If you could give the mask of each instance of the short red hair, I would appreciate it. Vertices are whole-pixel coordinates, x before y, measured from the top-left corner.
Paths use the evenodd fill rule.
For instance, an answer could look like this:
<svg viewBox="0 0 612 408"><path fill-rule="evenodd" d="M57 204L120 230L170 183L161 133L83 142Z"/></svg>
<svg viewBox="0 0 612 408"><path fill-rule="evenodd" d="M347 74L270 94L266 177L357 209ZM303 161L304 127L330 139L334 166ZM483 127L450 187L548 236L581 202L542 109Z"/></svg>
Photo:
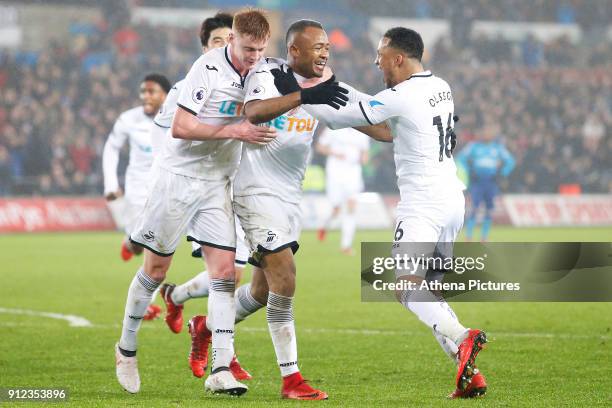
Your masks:
<svg viewBox="0 0 612 408"><path fill-rule="evenodd" d="M271 32L269 23L262 9L247 8L240 11L234 15L232 30L237 33L251 37L255 40L264 40L270 37Z"/></svg>

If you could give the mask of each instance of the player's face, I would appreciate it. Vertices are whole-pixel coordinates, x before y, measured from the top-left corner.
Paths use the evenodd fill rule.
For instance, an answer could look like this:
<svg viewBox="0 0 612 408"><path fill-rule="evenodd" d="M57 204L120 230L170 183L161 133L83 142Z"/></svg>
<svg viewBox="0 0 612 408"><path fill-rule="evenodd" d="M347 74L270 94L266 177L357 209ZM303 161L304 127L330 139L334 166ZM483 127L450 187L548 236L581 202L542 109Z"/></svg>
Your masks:
<svg viewBox="0 0 612 408"><path fill-rule="evenodd" d="M293 69L301 75L307 78L315 77L322 78L329 57L330 45L326 32L322 29L315 27L308 27L302 32L297 34L291 47L290 52L294 58L294 65Z"/></svg>
<svg viewBox="0 0 612 408"><path fill-rule="evenodd" d="M395 85L393 72L394 62L396 54L392 48L388 46L390 39L385 37L380 40L377 50L377 55L375 63L383 73L383 80L388 89Z"/></svg>
<svg viewBox="0 0 612 408"><path fill-rule="evenodd" d="M237 33L230 33L230 42L232 46L232 52L238 63L242 69L251 69L262 58L269 41L269 37L263 40L255 40L250 36Z"/></svg>
<svg viewBox="0 0 612 408"><path fill-rule="evenodd" d="M204 51L215 48L219 48L225 46L229 41L229 37L231 32L231 28L227 27L221 27L211 31L209 39L205 48L204 46Z"/></svg>
<svg viewBox="0 0 612 408"><path fill-rule="evenodd" d="M166 95L165 91L162 88L157 82L149 81L145 81L141 83L139 96L143 106L145 114L149 115L153 115L159 110L165 99Z"/></svg>

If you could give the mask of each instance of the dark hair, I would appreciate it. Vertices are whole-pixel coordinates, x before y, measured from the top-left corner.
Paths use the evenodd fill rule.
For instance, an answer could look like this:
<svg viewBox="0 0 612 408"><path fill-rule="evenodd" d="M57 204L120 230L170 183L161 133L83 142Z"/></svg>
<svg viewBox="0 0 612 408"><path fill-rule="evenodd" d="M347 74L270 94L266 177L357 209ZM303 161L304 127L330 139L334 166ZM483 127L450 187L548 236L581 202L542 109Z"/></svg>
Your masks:
<svg viewBox="0 0 612 408"><path fill-rule="evenodd" d="M160 87L164 90L166 94L170 91L171 87L171 85L169 81L164 75L156 73L153 73L146 75L143 80L143 82L148 81L154 82L160 85Z"/></svg>
<svg viewBox="0 0 612 408"><path fill-rule="evenodd" d="M388 46L395 48L406 53L410 58L414 58L421 62L424 48L423 41L419 33L411 29L400 27L396 27L388 30L383 36L390 39Z"/></svg>
<svg viewBox="0 0 612 408"><path fill-rule="evenodd" d="M317 21L313 20L306 19L302 19L292 23L288 29L286 35L286 39L285 43L288 44L289 40L294 34L303 32L307 27L313 27L323 29L323 27L321 23Z"/></svg>
<svg viewBox="0 0 612 408"><path fill-rule="evenodd" d="M215 29L227 27L232 28L233 16L227 13L219 12L213 17L208 18L203 21L200 30L200 36L201 44L203 47L207 46L211 33Z"/></svg>

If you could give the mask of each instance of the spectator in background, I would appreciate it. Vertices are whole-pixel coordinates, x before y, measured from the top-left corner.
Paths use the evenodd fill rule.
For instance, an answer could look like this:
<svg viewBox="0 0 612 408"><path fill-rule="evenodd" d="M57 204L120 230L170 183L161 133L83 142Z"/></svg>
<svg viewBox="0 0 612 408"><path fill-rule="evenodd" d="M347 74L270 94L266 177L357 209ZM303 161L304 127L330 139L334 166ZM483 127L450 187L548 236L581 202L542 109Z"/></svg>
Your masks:
<svg viewBox="0 0 612 408"><path fill-rule="evenodd" d="M449 38L441 39L432 50L428 67L451 82L461 118L457 128L460 149L473 139L473 133L487 120L497 121L506 138L507 148L517 159L517 170L510 175L506 192L558 192L559 185L577 179L585 192L610 192L612 108L610 89L612 85L612 47L609 39L597 33L610 22L610 2L605 0L568 0L574 15L585 31L585 42L573 43L567 37L542 41L532 37L522 44L499 38L467 38L462 47ZM140 72L151 70L166 72L172 81L182 77L200 48L193 30L130 23L125 0L100 1L105 20L88 23L75 19L70 26L71 40L63 43L51 42L36 53L22 50L0 54L0 145L8 153L9 181L1 184L10 186L11 194L75 194L77 190L95 193L102 189L100 161L104 140L118 114L136 104ZM377 93L382 87L366 29L352 35L345 31L351 45L334 53L330 64L338 78L369 93ZM469 0L469 10L454 10L458 29L464 29L471 18L522 21L558 21L559 1L545 0L501 2L490 0ZM418 16L448 19L451 14L448 0L424 0L408 5L402 0L390 0L383 5L364 0L351 0L354 9L367 10L369 15ZM370 163L373 172L364 180L371 191L395 193L394 168L390 146L384 146L373 154ZM76 163L73 156L81 132L89 149L76 148L78 162L84 177L74 177ZM592 30L597 41L589 42L588 35Z"/></svg>
<svg viewBox="0 0 612 408"><path fill-rule="evenodd" d="M10 157L8 151L4 146L0 145L0 196L5 196L11 194L11 172Z"/></svg>

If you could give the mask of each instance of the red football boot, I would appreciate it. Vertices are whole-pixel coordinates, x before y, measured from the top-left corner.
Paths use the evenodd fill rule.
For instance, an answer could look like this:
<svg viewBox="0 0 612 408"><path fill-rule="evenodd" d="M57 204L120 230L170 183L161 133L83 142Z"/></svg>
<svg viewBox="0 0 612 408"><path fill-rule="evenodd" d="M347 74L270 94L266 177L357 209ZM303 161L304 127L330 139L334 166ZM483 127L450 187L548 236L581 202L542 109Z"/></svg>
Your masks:
<svg viewBox="0 0 612 408"><path fill-rule="evenodd" d="M322 228L318 230L317 237L319 241L324 241L326 237L326 229Z"/></svg>
<svg viewBox="0 0 612 408"><path fill-rule="evenodd" d="M297 372L283 378L283 384L281 394L282 398L300 400L323 400L328 399L328 395L323 391L312 388L302 376L300 372Z"/></svg>
<svg viewBox="0 0 612 408"><path fill-rule="evenodd" d="M486 381L484 377L477 368L473 371L475 372L470 383L467 388L463 391L458 388L451 394L447 397L451 399L464 398L474 398L486 395L487 387Z"/></svg>
<svg viewBox="0 0 612 408"><path fill-rule="evenodd" d="M192 340L191 349L189 356L189 362L193 375L201 379L205 374L208 362L208 349L212 339L212 333L206 326L206 317L199 315L193 317L188 323L189 332Z"/></svg>
<svg viewBox="0 0 612 408"><path fill-rule="evenodd" d="M150 304L147 308L145 315L143 316L143 320L144 320L148 321L157 319L161 313L161 309L162 310L160 306L154 304Z"/></svg>
<svg viewBox="0 0 612 408"><path fill-rule="evenodd" d="M468 337L459 345L457 354L458 358L458 369L456 377L456 388L462 391L466 391L475 373L476 368L475 361L476 357L487 341L486 334L478 329L469 330Z"/></svg>
<svg viewBox="0 0 612 408"><path fill-rule="evenodd" d="M229 367L230 371L236 380L241 381L247 380L251 380L252 378L251 374L242 367L241 366L236 356L237 355L234 355L230 363Z"/></svg>
<svg viewBox="0 0 612 408"><path fill-rule="evenodd" d="M166 315L164 320L172 332L176 333L180 333L182 331L183 323L183 318L182 313L183 309L183 305L179 305L175 304L172 300L171 295L176 285L169 283L162 285L160 289L160 294L166 306Z"/></svg>
<svg viewBox="0 0 612 408"><path fill-rule="evenodd" d="M128 261L132 258L134 254L130 251L126 245L125 241L123 241L121 245L121 250L120 255L123 261L127 262Z"/></svg>

